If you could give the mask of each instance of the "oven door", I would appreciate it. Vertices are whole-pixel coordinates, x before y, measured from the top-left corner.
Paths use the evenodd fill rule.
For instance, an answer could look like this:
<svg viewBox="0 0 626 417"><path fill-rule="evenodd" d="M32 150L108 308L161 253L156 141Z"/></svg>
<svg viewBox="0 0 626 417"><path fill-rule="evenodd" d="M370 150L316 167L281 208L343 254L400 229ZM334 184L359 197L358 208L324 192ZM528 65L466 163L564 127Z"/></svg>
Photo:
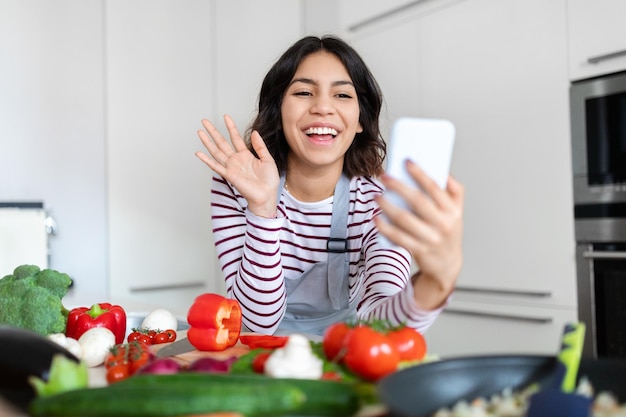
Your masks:
<svg viewBox="0 0 626 417"><path fill-rule="evenodd" d="M579 319L587 325L586 338L584 348L584 355L595 357L626 357L626 243L578 243L577 248L577 270L579 313Z"/></svg>
<svg viewBox="0 0 626 417"><path fill-rule="evenodd" d="M587 80L572 84L570 91L572 164L574 179L574 199L576 204L609 203L626 202L626 110L626 72L596 79Z"/></svg>

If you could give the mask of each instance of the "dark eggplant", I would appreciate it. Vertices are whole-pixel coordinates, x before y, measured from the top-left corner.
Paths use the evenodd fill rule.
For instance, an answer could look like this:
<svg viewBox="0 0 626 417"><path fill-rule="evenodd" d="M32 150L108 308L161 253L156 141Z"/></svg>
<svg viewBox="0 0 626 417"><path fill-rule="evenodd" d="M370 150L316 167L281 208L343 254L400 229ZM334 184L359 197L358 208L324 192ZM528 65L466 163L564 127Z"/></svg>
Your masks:
<svg viewBox="0 0 626 417"><path fill-rule="evenodd" d="M46 337L31 331L8 326L0 325L0 396L24 411L35 395L35 391L28 381L29 376L36 376L47 382L53 355L62 354L78 363L79 359L66 349Z"/></svg>

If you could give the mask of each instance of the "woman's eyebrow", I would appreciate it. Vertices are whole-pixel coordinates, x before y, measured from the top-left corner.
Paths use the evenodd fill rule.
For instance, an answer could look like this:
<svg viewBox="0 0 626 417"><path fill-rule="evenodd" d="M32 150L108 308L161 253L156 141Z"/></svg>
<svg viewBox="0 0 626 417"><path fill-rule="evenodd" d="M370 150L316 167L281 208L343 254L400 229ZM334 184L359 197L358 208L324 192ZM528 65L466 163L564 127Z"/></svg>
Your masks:
<svg viewBox="0 0 626 417"><path fill-rule="evenodd" d="M309 78L300 77L302 78L296 78L291 81L290 86L298 82L299 82L316 86L319 84L314 80ZM354 86L352 82L348 80L339 80L331 83L333 87L339 86L346 85Z"/></svg>

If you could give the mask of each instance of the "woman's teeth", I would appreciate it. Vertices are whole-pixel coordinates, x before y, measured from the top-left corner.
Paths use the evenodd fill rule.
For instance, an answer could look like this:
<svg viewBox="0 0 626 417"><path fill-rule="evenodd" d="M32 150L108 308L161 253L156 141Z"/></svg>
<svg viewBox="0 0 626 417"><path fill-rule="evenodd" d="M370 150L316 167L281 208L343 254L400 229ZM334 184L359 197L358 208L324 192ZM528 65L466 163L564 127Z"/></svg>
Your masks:
<svg viewBox="0 0 626 417"><path fill-rule="evenodd" d="M313 128L306 129L304 133L307 135L332 135L333 137L337 135L337 131L335 129L327 127L311 127Z"/></svg>

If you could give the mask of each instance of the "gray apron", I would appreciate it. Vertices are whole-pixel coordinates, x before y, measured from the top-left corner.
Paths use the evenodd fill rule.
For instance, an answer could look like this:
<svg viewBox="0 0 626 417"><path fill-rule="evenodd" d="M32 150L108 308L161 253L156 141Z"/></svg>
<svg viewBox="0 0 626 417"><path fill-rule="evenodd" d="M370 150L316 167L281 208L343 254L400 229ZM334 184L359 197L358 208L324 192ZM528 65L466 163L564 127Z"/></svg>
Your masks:
<svg viewBox="0 0 626 417"><path fill-rule="evenodd" d="M348 320L356 315L356 301L349 304L349 259L347 251L348 246L346 238L350 196L350 180L347 176L342 175L335 189L332 208L330 237L327 243L328 257L327 262L318 262L300 276L293 279L285 278L287 305L285 314L276 333L282 334L295 332L316 335L322 335L327 327L334 323ZM281 196L285 178L282 175L278 196L278 205Z"/></svg>

